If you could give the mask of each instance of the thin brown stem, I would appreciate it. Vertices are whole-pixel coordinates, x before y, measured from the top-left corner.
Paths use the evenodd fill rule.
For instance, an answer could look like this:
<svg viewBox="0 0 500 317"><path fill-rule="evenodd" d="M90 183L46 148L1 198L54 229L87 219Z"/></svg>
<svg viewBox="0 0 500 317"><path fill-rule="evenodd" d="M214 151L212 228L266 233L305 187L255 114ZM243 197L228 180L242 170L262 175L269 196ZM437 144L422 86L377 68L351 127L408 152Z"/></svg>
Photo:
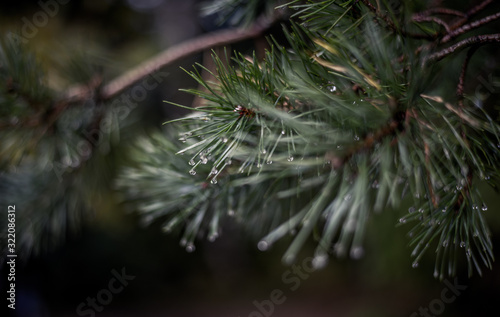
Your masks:
<svg viewBox="0 0 500 317"><path fill-rule="evenodd" d="M448 32L448 34L441 39L441 43L445 43L448 42L456 37L465 33L471 30L482 26L495 20L500 18L500 12L496 12L498 13L483 18L479 20L470 23Z"/></svg>
<svg viewBox="0 0 500 317"><path fill-rule="evenodd" d="M144 62L113 80L103 87L101 94L101 98L105 100L110 99L143 78L166 66L193 54L215 47L237 42L247 39L256 37L273 25L277 21L277 17L273 16L272 18L266 17L262 17L255 22L252 26L244 29L233 29L214 32L197 37L174 46Z"/></svg>
<svg viewBox="0 0 500 317"><path fill-rule="evenodd" d="M457 86L457 93L459 109L457 110L461 113L463 113L464 107L463 99L464 100L465 79L468 66L473 55L479 47L477 46L473 46L468 51L462 67ZM456 210L460 210L461 205L469 194L470 187L473 179L473 169L470 162L468 164L467 181L462 190L455 206ZM460 131L464 143L468 148L470 145L467 136L466 127L462 118L462 123Z"/></svg>
<svg viewBox="0 0 500 317"><path fill-rule="evenodd" d="M460 27L464 24L472 17L481 11L487 6L492 3L493 3L493 0L486 0L471 8L465 15L462 19L460 19L450 27L453 30Z"/></svg>
<svg viewBox="0 0 500 317"><path fill-rule="evenodd" d="M464 98L464 91L465 83L466 71L471 58L478 48L477 46L472 46L467 53L466 58L463 64L459 78L458 84L457 85L457 89L456 93L458 98L458 104L462 110L464 106L463 102Z"/></svg>
<svg viewBox="0 0 500 317"><path fill-rule="evenodd" d="M413 21L418 22L433 22L440 25L444 27L447 32L449 33L451 32L450 28L447 23L440 19L436 17L431 17L417 16L413 18Z"/></svg>
<svg viewBox="0 0 500 317"><path fill-rule="evenodd" d="M384 138L392 135L396 135L397 131L404 131L404 124L407 117L407 112L396 112L389 123L373 133L368 134L358 145L352 147L341 155L329 151L325 156L326 160L330 162L331 168L336 169L342 168L355 154L372 149L375 144ZM392 97L389 101L395 109L397 108L396 101Z"/></svg>
<svg viewBox="0 0 500 317"><path fill-rule="evenodd" d="M450 15L461 17L465 17L467 15L466 14L460 11L447 8L439 7L435 7L437 8L431 8L427 10L421 12L416 15L417 16L429 16L433 14Z"/></svg>
<svg viewBox="0 0 500 317"><path fill-rule="evenodd" d="M431 62L435 62L441 60L446 57L452 54L460 51L468 47L475 46L479 46L484 45L490 43L500 43L500 33L495 34L483 35L473 36L463 40L440 51L434 53L430 55L425 59L424 63Z"/></svg>

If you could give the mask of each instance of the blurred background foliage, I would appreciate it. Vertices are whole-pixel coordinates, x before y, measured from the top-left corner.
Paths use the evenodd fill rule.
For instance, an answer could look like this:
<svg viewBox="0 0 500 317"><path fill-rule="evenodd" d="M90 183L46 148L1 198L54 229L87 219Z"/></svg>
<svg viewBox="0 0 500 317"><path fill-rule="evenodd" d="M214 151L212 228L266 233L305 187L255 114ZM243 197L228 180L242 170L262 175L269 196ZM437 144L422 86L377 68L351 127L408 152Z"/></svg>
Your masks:
<svg viewBox="0 0 500 317"><path fill-rule="evenodd" d="M252 302L268 299L272 289L281 289L287 298L286 302L276 307L273 316L408 316L440 296L444 285L430 276L434 265L434 255L428 254L416 269L411 268L406 227L395 227L395 219L408 212L409 205L374 216L369 222L364 257L359 260L331 260L327 267L303 279L299 288L293 291L282 279L282 274L290 270L280 259L290 241L281 241L264 253L257 250L257 241L239 230L236 223L228 220L219 239L214 242L200 241L192 254L179 246L179 236L162 233L159 223L145 226L134 212L121 203L111 186L117 169L128 159L127 145L160 129L162 122L179 117L184 111L161 101L166 100L181 104L191 104L192 97L178 89L196 87L196 82L180 69L202 61L202 54L197 54L165 69L168 75L133 111L122 124L119 139L109 138L109 148L103 147L85 167L85 173L78 184L52 183L33 183L23 170L10 171L8 178L2 173L2 202L22 206L24 202L10 201L21 190L39 196L60 193L61 199L72 200L66 195L76 188L83 191L88 199L72 203L91 210L92 217L77 218L79 230L71 232L60 245L47 241L49 247L38 253L19 258L17 291L18 305L15 316L77 316L76 307L108 284L112 269L120 270L123 266L135 278L98 316L247 316L256 309ZM48 83L53 91L60 92L78 82L84 82L99 72L106 81L170 46L219 27L214 18L200 17L200 1L190 0L74 0L60 6L60 10L27 44L47 74ZM496 262L492 271L485 271L483 277L475 276L468 280L464 265L457 278L469 288L452 303L447 305L442 316L488 316L496 310L496 299L500 291L500 267ZM484 58L475 57L472 67L475 74L469 85L487 97L482 101L492 105L500 94L500 86L492 80L500 75L496 55L483 53ZM21 29L24 17L31 18L40 8L37 0L0 3L0 33ZM485 186L484 198L490 209L486 214L492 233L494 246L500 245L500 217L496 211L500 205L497 194ZM461 65L444 64L446 76L456 78ZM471 1L443 1L459 9L468 7ZM239 50L250 51L255 43L245 42L234 46ZM297 263L310 255L314 247L312 240ZM2 267L0 285L6 286L6 269ZM488 28L499 30L498 22ZM279 27L272 32L279 38ZM494 254L499 257L498 246Z"/></svg>

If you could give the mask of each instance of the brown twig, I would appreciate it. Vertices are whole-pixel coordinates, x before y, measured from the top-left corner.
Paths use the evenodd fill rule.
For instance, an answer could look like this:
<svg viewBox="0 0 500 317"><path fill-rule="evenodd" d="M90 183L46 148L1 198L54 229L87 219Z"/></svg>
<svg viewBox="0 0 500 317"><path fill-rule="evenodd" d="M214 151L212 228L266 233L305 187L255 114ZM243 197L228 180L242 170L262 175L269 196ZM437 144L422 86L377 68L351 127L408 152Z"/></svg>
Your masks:
<svg viewBox="0 0 500 317"><path fill-rule="evenodd" d="M457 93L459 109L457 110L463 115L464 104L463 102L464 98L465 79L468 66L473 55L479 47L477 46L472 46L468 51L462 67L457 86ZM456 211L460 210L460 208L463 202L468 195L473 178L473 168L471 168L470 162L468 163L467 180L466 184L464 184L463 189L458 198L455 207ZM460 130L462 139L467 147L470 147L469 142L467 136L466 128L464 124L463 118Z"/></svg>
<svg viewBox="0 0 500 317"><path fill-rule="evenodd" d="M430 61L434 61L435 62L440 60L446 57L451 54L455 53L465 48L473 46L479 46L484 45L490 43L500 43L500 33L495 34L483 35L473 36L463 40L440 51L434 53L430 55L424 60L424 64Z"/></svg>
<svg viewBox="0 0 500 317"><path fill-rule="evenodd" d="M466 14L460 11L447 8L437 7L435 8L431 8L427 10L423 11L419 13L414 16L429 16L433 14L450 15L458 16L460 17L464 17L467 15Z"/></svg>
<svg viewBox="0 0 500 317"><path fill-rule="evenodd" d="M458 98L458 102L460 109L464 109L463 99L464 101L464 91L466 72L469 63L472 56L476 51L479 47L475 46L472 46L467 53L466 58L462 67L458 82L457 87L456 93Z"/></svg>
<svg viewBox="0 0 500 317"><path fill-rule="evenodd" d="M108 100L114 97L135 83L158 70L191 55L204 51L213 47L234 43L255 37L261 34L284 17L280 10L275 10L275 14L271 16L262 16L256 20L255 24L243 29L229 29L208 33L183 42L171 47L155 56L149 59L114 79L102 87L98 99L103 100ZM71 101L81 101L89 98L89 91L84 86L76 86L69 89L64 95L63 99Z"/></svg>
<svg viewBox="0 0 500 317"><path fill-rule="evenodd" d="M374 144L389 136L394 135L399 131L404 131L404 123L407 117L407 112L397 112L393 116L389 123L373 133L368 134L359 144L350 148L340 156L332 152L328 152L325 156L326 160L330 162L331 168L338 169L344 166L344 164L356 154L373 148ZM394 109L397 109L396 100L392 98L389 101Z"/></svg>
<svg viewBox="0 0 500 317"><path fill-rule="evenodd" d="M184 42L172 47L144 62L113 80L103 87L101 94L102 99L106 100L112 98L131 85L152 73L164 67L190 55L200 52L210 48L236 42L255 37L259 35L270 27L278 20L279 16L276 15L271 17L261 17L250 27L243 29L231 29L212 32Z"/></svg>
<svg viewBox="0 0 500 317"><path fill-rule="evenodd" d="M440 19L436 17L429 17L421 16L417 16L413 18L413 21L418 22L433 22L443 26L448 33L452 32L451 31L450 28L447 23Z"/></svg>
<svg viewBox="0 0 500 317"><path fill-rule="evenodd" d="M441 40L440 42L442 43L446 43L458 36L463 34L473 29L477 28L493 21L500 18L500 12L496 12L498 13L483 18L479 20L467 24L448 32Z"/></svg>
<svg viewBox="0 0 500 317"><path fill-rule="evenodd" d="M338 169L344 166L345 163L354 155L363 151L370 149L375 143L379 141L383 138L390 135L395 133L400 124L400 123L392 119L388 124L376 132L367 136L360 145L353 147L341 156L330 152L325 155L325 158L330 162L330 166L334 169Z"/></svg>
<svg viewBox="0 0 500 317"><path fill-rule="evenodd" d="M481 3L475 6L468 11L463 18L459 20L451 26L452 31L453 30L460 27L465 23L473 16L480 12L481 11L487 6L492 3L493 3L493 0L486 0Z"/></svg>

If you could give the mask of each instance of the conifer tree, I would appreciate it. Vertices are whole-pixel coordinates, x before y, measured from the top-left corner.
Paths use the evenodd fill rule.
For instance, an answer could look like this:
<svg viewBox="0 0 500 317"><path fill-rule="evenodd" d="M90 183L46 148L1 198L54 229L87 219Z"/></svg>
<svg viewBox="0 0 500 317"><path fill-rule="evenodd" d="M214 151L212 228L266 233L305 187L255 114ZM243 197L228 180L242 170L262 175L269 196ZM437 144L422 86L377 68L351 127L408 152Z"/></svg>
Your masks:
<svg viewBox="0 0 500 317"><path fill-rule="evenodd" d="M500 38L492 26L500 16L500 7L491 0L481 1L466 9L441 6L439 1L294 1L287 3L258 0L215 1L208 9L239 28L218 31L170 50L106 84L92 71L86 71L81 85L60 95L48 89L34 60L12 36L2 42L0 65L1 134L2 202L14 199L23 203L25 227L22 243L27 251L59 240L66 230L92 209L88 206L89 182L104 163L98 152L112 151L111 140L127 130L117 118L117 94L152 72L188 54L263 34L271 25L284 21L285 42L269 37L270 48L263 59L237 52L214 57L215 71L199 64L186 71L201 87L185 90L203 101L196 106L176 105L191 110L187 116L166 122L164 132L141 136L129 150L129 162L114 181L124 200L133 205L147 223L160 220L165 232L176 231L185 250L194 252L197 239L215 240L223 231L224 218L234 217L246 231L259 237L258 249L265 250L286 236L294 237L282 260L292 264L306 241L316 239L314 265L318 268L325 266L330 256L363 257L366 226L373 213L400 208L403 201L413 202L406 215L394 221L408 227L414 268L425 254L435 251L435 278L456 275L459 259L465 260L470 274L492 267L493 257L491 235L483 214L487 210L479 189L484 182L496 188L500 175L500 132L495 105L475 94L473 76L487 56L492 56ZM27 198L30 185L47 189Z"/></svg>

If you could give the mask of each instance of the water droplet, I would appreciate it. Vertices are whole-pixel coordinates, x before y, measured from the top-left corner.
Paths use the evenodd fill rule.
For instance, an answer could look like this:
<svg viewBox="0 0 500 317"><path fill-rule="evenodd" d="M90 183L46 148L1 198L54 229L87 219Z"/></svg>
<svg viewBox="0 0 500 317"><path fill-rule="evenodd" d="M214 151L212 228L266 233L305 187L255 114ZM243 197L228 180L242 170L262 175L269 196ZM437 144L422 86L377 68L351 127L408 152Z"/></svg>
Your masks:
<svg viewBox="0 0 500 317"><path fill-rule="evenodd" d="M213 184L217 184L217 180L215 177L211 179L210 183Z"/></svg>
<svg viewBox="0 0 500 317"><path fill-rule="evenodd" d="M413 262L412 266L413 268L417 268L419 265L419 263L415 261L416 262Z"/></svg>
<svg viewBox="0 0 500 317"><path fill-rule="evenodd" d="M316 269L321 269L325 267L328 262L328 257L325 255L317 255L319 256L315 256L312 262L313 268Z"/></svg>
<svg viewBox="0 0 500 317"><path fill-rule="evenodd" d="M460 247L463 248L465 247L466 243L463 241L460 242Z"/></svg>
<svg viewBox="0 0 500 317"><path fill-rule="evenodd" d="M337 147L336 148L340 150L341 148L342 150L342 145L337 145Z"/></svg>
<svg viewBox="0 0 500 317"><path fill-rule="evenodd" d="M443 208L442 211L442 213L446 213L447 209L445 208Z"/></svg>
<svg viewBox="0 0 500 317"><path fill-rule="evenodd" d="M475 231L473 235L474 238L478 237L479 234L478 231Z"/></svg>
<svg viewBox="0 0 500 317"><path fill-rule="evenodd" d="M218 238L219 234L217 233L212 233L214 234L209 235L208 240L211 242L213 242Z"/></svg>
<svg viewBox="0 0 500 317"><path fill-rule="evenodd" d="M457 185L456 188L457 191L460 191L464 188L460 185Z"/></svg>
<svg viewBox="0 0 500 317"><path fill-rule="evenodd" d="M327 86L327 89L331 92L335 92L337 89L338 88L334 85L330 85L332 86Z"/></svg>
<svg viewBox="0 0 500 317"><path fill-rule="evenodd" d="M268 160L266 163L266 164L270 164L269 165L273 163L273 161L272 160Z"/></svg>
<svg viewBox="0 0 500 317"><path fill-rule="evenodd" d="M232 161L229 157L227 160L226 158L226 163L225 164L227 165L231 165L232 163Z"/></svg>
<svg viewBox="0 0 500 317"><path fill-rule="evenodd" d="M443 247L447 247L449 244L448 240L444 240L446 241L443 241L442 245Z"/></svg>
<svg viewBox="0 0 500 317"><path fill-rule="evenodd" d="M470 248L468 249L467 249L466 253L467 257L471 257L472 253Z"/></svg>
<svg viewBox="0 0 500 317"><path fill-rule="evenodd" d="M352 249L350 253L351 258L355 259L359 259L363 257L364 255L364 249L363 247L357 246Z"/></svg>
<svg viewBox="0 0 500 317"><path fill-rule="evenodd" d="M355 141L359 141L360 139L360 137L356 135L355 134L354 139Z"/></svg>
<svg viewBox="0 0 500 317"><path fill-rule="evenodd" d="M411 207L408 209L409 213L412 213L416 211L416 208L412 206L413 207Z"/></svg>
<svg viewBox="0 0 500 317"><path fill-rule="evenodd" d="M194 252L196 248L195 247L194 245L190 243L191 244L189 244L186 246L186 250L189 254L190 253Z"/></svg>
<svg viewBox="0 0 500 317"><path fill-rule="evenodd" d="M213 168L212 169L210 173L210 175L214 175L218 173L218 171L215 167Z"/></svg>
<svg viewBox="0 0 500 317"><path fill-rule="evenodd" d="M263 240L259 241L259 242L257 246L260 251L266 251L269 247L269 245L267 241Z"/></svg>
<svg viewBox="0 0 500 317"><path fill-rule="evenodd" d="M191 175L196 175L196 170L192 169L189 171L190 176Z"/></svg>
<svg viewBox="0 0 500 317"><path fill-rule="evenodd" d="M425 209L421 208L417 211L420 213L424 213L424 210Z"/></svg>
<svg viewBox="0 0 500 317"><path fill-rule="evenodd" d="M437 270L435 270L433 274L434 278L438 278L439 274Z"/></svg>
<svg viewBox="0 0 500 317"><path fill-rule="evenodd" d="M294 159L294 157L293 156L289 156L287 160L288 162L292 162Z"/></svg>
<svg viewBox="0 0 500 317"><path fill-rule="evenodd" d="M208 163L208 158L206 156L202 156L204 157L201 157L201 163L205 165L206 164Z"/></svg>
<svg viewBox="0 0 500 317"><path fill-rule="evenodd" d="M182 238L180 241L180 245L182 246L186 246L187 242L187 239L186 238Z"/></svg>
<svg viewBox="0 0 500 317"><path fill-rule="evenodd" d="M263 149L261 152L261 154L266 154L267 153L266 149Z"/></svg>
<svg viewBox="0 0 500 317"><path fill-rule="evenodd" d="M482 209L481 207L482 211L487 211L488 209L487 205L484 203L482 205Z"/></svg>
<svg viewBox="0 0 500 317"><path fill-rule="evenodd" d="M404 218L400 218L399 221L401 223L405 223L406 221L406 219Z"/></svg>
<svg viewBox="0 0 500 317"><path fill-rule="evenodd" d="M282 135L285 135L286 133L285 129L284 131L283 129L281 132Z"/></svg>
<svg viewBox="0 0 500 317"><path fill-rule="evenodd" d="M480 207L476 204L473 204L472 207L473 210L478 210L479 208Z"/></svg>
<svg viewBox="0 0 500 317"><path fill-rule="evenodd" d="M233 209L229 209L231 210L228 210L227 215L231 217L235 215L235 211Z"/></svg>
<svg viewBox="0 0 500 317"><path fill-rule="evenodd" d="M261 168L262 166L262 164L258 163L257 166L257 168Z"/></svg>
<svg viewBox="0 0 500 317"><path fill-rule="evenodd" d="M223 143L227 143L228 142L228 138L226 137L222 137L221 140Z"/></svg>
<svg viewBox="0 0 500 317"><path fill-rule="evenodd" d="M371 187L375 189L378 189L380 186L379 182L376 180L372 183Z"/></svg>
<svg viewBox="0 0 500 317"><path fill-rule="evenodd" d="M187 137L183 136L179 138L179 142L180 141L183 143L185 143L187 139L185 138Z"/></svg>

